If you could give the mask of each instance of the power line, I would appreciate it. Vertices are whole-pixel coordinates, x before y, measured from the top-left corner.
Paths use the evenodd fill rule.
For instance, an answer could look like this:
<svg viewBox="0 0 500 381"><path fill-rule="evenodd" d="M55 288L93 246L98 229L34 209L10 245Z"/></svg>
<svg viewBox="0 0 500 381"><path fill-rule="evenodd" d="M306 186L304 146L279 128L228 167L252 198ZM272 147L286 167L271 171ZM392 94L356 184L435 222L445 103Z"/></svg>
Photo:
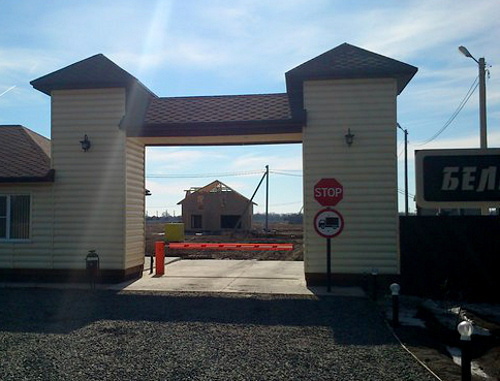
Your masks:
<svg viewBox="0 0 500 381"><path fill-rule="evenodd" d="M171 179L180 178L188 178L186 179L195 178L210 178L242 176L250 176L265 173L261 170L253 170L251 171L234 172L216 173L192 174L152 174L146 175L146 178L173 178Z"/></svg>
<svg viewBox="0 0 500 381"><path fill-rule="evenodd" d="M396 151L397 152L401 151L399 152L401 153L397 154L398 159L401 155L402 155L404 151L404 147L403 146L405 142L404 143L404 139L399 145Z"/></svg>
<svg viewBox="0 0 500 381"><path fill-rule="evenodd" d="M290 173L274 170L270 170L271 173L278 175L290 176L295 177L303 177L303 175L301 174Z"/></svg>
<svg viewBox="0 0 500 381"><path fill-rule="evenodd" d="M232 177L239 176L249 176L262 174L266 171L258 170L250 170L248 171L231 172L213 173L205 173L183 174L147 174L145 178L169 178L173 179L178 178L188 178L186 179L195 178ZM277 170L270 170L270 172L277 175L281 175L298 177L302 177L302 173L296 173L298 172L302 172L302 170L293 170L279 169Z"/></svg>
<svg viewBox="0 0 500 381"><path fill-rule="evenodd" d="M276 203L270 204L274 207L275 206L285 206L290 205L301 204L304 202L302 201L296 201L294 202L278 203Z"/></svg>
<svg viewBox="0 0 500 381"><path fill-rule="evenodd" d="M398 193L403 195L403 196L405 195L405 191L401 189L398 188ZM415 196L414 194L410 193L408 193L409 198L414 198Z"/></svg>
<svg viewBox="0 0 500 381"><path fill-rule="evenodd" d="M469 89L457 108L452 114L445 124L430 138L423 143L416 145L418 146L422 146L427 144L434 140L443 132L448 128L461 111L475 91L479 85L479 77L476 77L473 82Z"/></svg>

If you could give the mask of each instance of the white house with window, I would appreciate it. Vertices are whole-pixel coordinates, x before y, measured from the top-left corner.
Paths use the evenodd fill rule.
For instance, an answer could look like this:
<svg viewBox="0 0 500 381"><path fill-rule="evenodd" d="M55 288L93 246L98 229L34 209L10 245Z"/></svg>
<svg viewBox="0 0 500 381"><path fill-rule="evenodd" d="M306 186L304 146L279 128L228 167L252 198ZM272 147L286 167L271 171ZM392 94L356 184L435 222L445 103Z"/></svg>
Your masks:
<svg viewBox="0 0 500 381"><path fill-rule="evenodd" d="M14 194L9 195L0 195L0 239L9 240L25 240L30 238L30 229L31 195Z"/></svg>
<svg viewBox="0 0 500 381"><path fill-rule="evenodd" d="M15 265L24 268L46 268L51 265L46 263L45 257L50 251L50 240L52 225L49 210L52 205L52 186L54 179L54 172L51 168L50 151L51 151L50 140L22 126L16 125L5 125L0 127L0 266L6 269Z"/></svg>

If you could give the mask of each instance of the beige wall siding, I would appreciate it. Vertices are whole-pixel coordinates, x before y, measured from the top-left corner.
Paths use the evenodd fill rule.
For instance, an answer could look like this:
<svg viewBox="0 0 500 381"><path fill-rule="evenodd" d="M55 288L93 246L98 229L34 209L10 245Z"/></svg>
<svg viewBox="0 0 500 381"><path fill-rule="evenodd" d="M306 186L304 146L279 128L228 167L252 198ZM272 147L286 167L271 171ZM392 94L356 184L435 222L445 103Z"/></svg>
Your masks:
<svg viewBox="0 0 500 381"><path fill-rule="evenodd" d="M144 264L145 244L145 179L144 175L145 161L145 149L143 144L132 138L128 138L126 145L126 218L125 227L126 231L125 246L125 268Z"/></svg>
<svg viewBox="0 0 500 381"><path fill-rule="evenodd" d="M344 186L344 198L335 208L344 216L345 227L341 235L332 239L332 273L361 274L376 269L381 273L392 274L399 272L396 146L396 80L374 79L370 80L344 80L308 81L304 83L304 101L308 119L303 131L303 156L305 215L304 223L305 245L305 273L326 273L326 239L319 236L314 229L313 221L316 214L323 207L314 200L313 186L322 178L336 178ZM355 136L353 145L348 148L344 137L349 127Z"/></svg>
<svg viewBox="0 0 500 381"><path fill-rule="evenodd" d="M89 250L96 249L100 257L101 269L124 269L125 193L125 133L117 127L125 112L125 89L100 89L98 90L79 90L53 91L51 95L52 115L52 160L56 175L54 186L54 244L53 269L81 269L85 267L84 258ZM89 152L83 152L80 143L86 133L93 144Z"/></svg>
<svg viewBox="0 0 500 381"><path fill-rule="evenodd" d="M20 268L38 268L42 269L51 268L52 262L52 242L53 220L52 216L53 212L52 196L53 184L0 184L0 195L9 195L22 194L31 196L31 220L30 239L25 241L0 241L0 268L7 268L11 269Z"/></svg>

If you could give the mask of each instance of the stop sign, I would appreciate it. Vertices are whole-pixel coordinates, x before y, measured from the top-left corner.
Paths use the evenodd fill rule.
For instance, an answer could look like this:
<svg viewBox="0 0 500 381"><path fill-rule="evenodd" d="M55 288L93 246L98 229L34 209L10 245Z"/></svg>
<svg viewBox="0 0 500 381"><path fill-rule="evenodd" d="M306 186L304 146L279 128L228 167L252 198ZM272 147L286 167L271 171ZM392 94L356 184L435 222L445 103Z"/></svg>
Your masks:
<svg viewBox="0 0 500 381"><path fill-rule="evenodd" d="M334 178L322 178L314 187L314 197L317 202L323 206L335 206L342 200L343 196L343 186Z"/></svg>

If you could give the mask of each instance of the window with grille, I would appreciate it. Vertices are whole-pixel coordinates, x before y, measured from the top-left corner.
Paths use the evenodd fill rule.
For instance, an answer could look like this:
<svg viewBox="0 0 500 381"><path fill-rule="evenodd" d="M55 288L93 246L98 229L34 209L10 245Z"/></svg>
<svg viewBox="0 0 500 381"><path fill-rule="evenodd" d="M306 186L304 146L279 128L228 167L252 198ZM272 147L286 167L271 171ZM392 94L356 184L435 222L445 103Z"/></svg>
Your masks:
<svg viewBox="0 0 500 381"><path fill-rule="evenodd" d="M29 239L30 237L30 225L31 203L31 197L28 195L0 195L0 239L6 240Z"/></svg>

